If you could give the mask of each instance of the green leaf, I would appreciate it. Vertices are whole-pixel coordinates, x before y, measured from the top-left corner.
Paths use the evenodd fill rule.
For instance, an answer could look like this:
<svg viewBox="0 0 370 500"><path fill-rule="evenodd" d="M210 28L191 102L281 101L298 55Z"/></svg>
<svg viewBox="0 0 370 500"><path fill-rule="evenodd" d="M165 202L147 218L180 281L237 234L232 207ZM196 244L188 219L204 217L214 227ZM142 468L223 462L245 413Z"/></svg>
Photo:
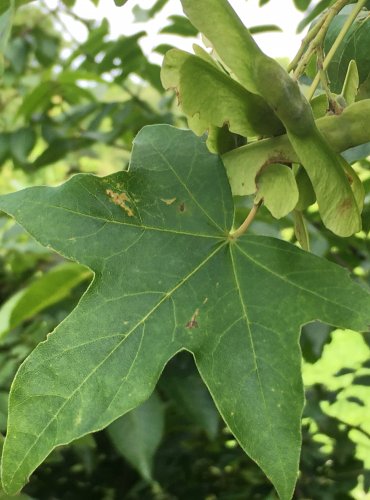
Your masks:
<svg viewBox="0 0 370 500"><path fill-rule="evenodd" d="M316 120L317 119L323 117L327 114L329 107L328 99L326 95L327 94L321 94L317 96L316 96L312 99L310 103L311 105L313 114Z"/></svg>
<svg viewBox="0 0 370 500"><path fill-rule="evenodd" d="M150 9L144 9L138 5L135 5L132 10L135 17L135 22L145 22L153 18L156 14L162 10L164 6L168 3L168 0L157 0L154 4Z"/></svg>
<svg viewBox="0 0 370 500"><path fill-rule="evenodd" d="M299 194L299 198L298 202L296 206L296 210L300 211L304 210L314 203L315 203L316 199L315 193L313 189L312 184L308 176L306 171L301 167L300 167L296 176L296 181L298 188Z"/></svg>
<svg viewBox="0 0 370 500"><path fill-rule="evenodd" d="M256 43L248 31L243 25L230 5L226 0L202 0L202 2L195 2L192 0L181 0L182 5L185 13L195 27L206 36L215 49L217 53L243 86L252 93L259 94L259 90L254 77L255 61L255 55L260 56L261 52Z"/></svg>
<svg viewBox="0 0 370 500"><path fill-rule="evenodd" d="M370 98L370 73L369 75L366 79L359 87L357 98L357 100L361 100L368 99Z"/></svg>
<svg viewBox="0 0 370 500"><path fill-rule="evenodd" d="M73 7L76 1L77 0L62 0L62 1L65 6L69 8Z"/></svg>
<svg viewBox="0 0 370 500"><path fill-rule="evenodd" d="M3 57L8 41L10 35L14 11L14 0L5 0L3 4L0 9L0 75L3 70Z"/></svg>
<svg viewBox="0 0 370 500"><path fill-rule="evenodd" d="M163 405L158 395L154 392L148 400L138 407L127 414L119 418L108 427L108 433L115 447L120 453L141 475L146 480L150 482L153 481L153 458L163 436L164 424L164 412Z"/></svg>
<svg viewBox="0 0 370 500"><path fill-rule="evenodd" d="M9 134L7 133L0 133L0 165L2 165L8 157L10 151L9 144Z"/></svg>
<svg viewBox="0 0 370 500"><path fill-rule="evenodd" d="M18 110L18 115L24 115L25 120L29 120L33 114L41 108L46 108L49 103L49 101L55 90L57 86L54 82L46 81L48 82L42 82L36 87L28 94L24 98L22 103Z"/></svg>
<svg viewBox="0 0 370 500"><path fill-rule="evenodd" d="M25 70L28 58L29 46L25 40L20 37L12 39L6 48L5 55L6 58L9 62L12 68L17 75L21 75Z"/></svg>
<svg viewBox="0 0 370 500"><path fill-rule="evenodd" d="M175 89L183 111L190 119L196 117L196 124L195 131L199 136L209 129L211 124L218 127L228 124L230 131L244 136L271 135L280 133L284 130L281 124L272 111L260 97L249 92L226 74L219 70L215 64L211 64L204 59L187 53L177 49L173 49L166 54L161 73L162 84L167 89Z"/></svg>
<svg viewBox="0 0 370 500"><path fill-rule="evenodd" d="M299 24L297 28L297 33L301 33L307 25L308 25L313 21L331 4L332 0L322 0L317 3L317 4Z"/></svg>
<svg viewBox="0 0 370 500"><path fill-rule="evenodd" d="M343 153L343 156L346 160L348 163L352 164L362 159L366 159L370 154L370 142L367 143L347 150Z"/></svg>
<svg viewBox="0 0 370 500"><path fill-rule="evenodd" d="M274 217L278 219L287 215L296 207L299 197L298 187L292 169L285 165L272 163L257 176L257 194L255 200L256 204L263 202Z"/></svg>
<svg viewBox="0 0 370 500"><path fill-rule="evenodd" d="M35 55L37 59L42 65L47 67L55 63L55 59L59 56L58 55L60 40L58 37L50 35L46 32L39 28L37 28L32 31L32 35L34 40L35 48Z"/></svg>
<svg viewBox="0 0 370 500"><path fill-rule="evenodd" d="M294 0L294 4L298 10L304 11L307 9L311 2L311 0Z"/></svg>
<svg viewBox="0 0 370 500"><path fill-rule="evenodd" d="M306 253L285 242L264 237L246 236L236 239L230 235L234 213L233 202L223 167L218 157L209 153L203 141L190 132L161 125L144 128L135 140L130 169L104 178L78 174L57 188L39 187L0 197L0 209L10 214L43 244L92 269L95 274L94 280L76 308L44 342L40 344L21 367L12 386L9 407L9 422L2 463L2 484L9 494L18 491L31 473L55 447L102 428L148 399L166 363L182 349L193 353L198 369L226 423L244 449L260 466L273 483L283 500L291 498L297 476L300 446L300 420L303 404L303 391L300 372L301 358L298 340L301 325L316 320L360 331L367 330L370 320L370 293L350 280L344 269Z"/></svg>
<svg viewBox="0 0 370 500"><path fill-rule="evenodd" d="M4 14L7 10L11 8L12 4L12 0L3 0L0 6L0 15Z"/></svg>
<svg viewBox="0 0 370 500"><path fill-rule="evenodd" d="M53 140L50 144L35 160L32 165L35 168L40 168L45 166L50 165L66 157L68 153L81 149L89 145L93 141L89 138L81 137L73 137L71 138L57 138Z"/></svg>
<svg viewBox="0 0 370 500"><path fill-rule="evenodd" d="M348 66L346 77L343 86L341 94L345 100L346 104L349 105L354 103L358 92L359 86L359 75L357 65L355 60L351 60Z"/></svg>
<svg viewBox="0 0 370 500"><path fill-rule="evenodd" d="M124 6L127 2L129 0L114 0L115 5L119 7L122 6Z"/></svg>
<svg viewBox="0 0 370 500"><path fill-rule="evenodd" d="M10 150L15 164L18 165L23 166L27 165L28 161L28 157L35 145L37 137L35 132L33 128L24 127L14 132L10 135Z"/></svg>
<svg viewBox="0 0 370 500"><path fill-rule="evenodd" d="M249 28L249 32L254 35L255 34L257 34L269 32L282 32L282 30L279 26L269 24L271 25L263 25L253 26Z"/></svg>
<svg viewBox="0 0 370 500"><path fill-rule="evenodd" d="M8 332L23 322L23 321L32 317L41 311L60 301L68 296L73 288L90 277L91 273L84 267L76 264L69 263L57 266L42 276L27 287L21 290L9 298L0 308L0 339Z"/></svg>
<svg viewBox="0 0 370 500"><path fill-rule="evenodd" d="M328 74L331 84L331 90L336 93L340 93L345 80L349 63L353 60L357 63L359 82L361 84L370 76L370 56L369 52L370 40L370 19L366 11L360 13L356 20L352 25L336 52L328 68ZM330 26L325 39L324 48L327 53L333 44L348 17L348 11L344 8L340 14L335 17ZM348 6L348 9L353 9L353 6Z"/></svg>
<svg viewBox="0 0 370 500"><path fill-rule="evenodd" d="M159 33L166 34L172 34L181 36L186 37L195 37L198 35L198 31L190 22L186 17L177 15L173 15L168 18L171 22L171 24L161 29Z"/></svg>

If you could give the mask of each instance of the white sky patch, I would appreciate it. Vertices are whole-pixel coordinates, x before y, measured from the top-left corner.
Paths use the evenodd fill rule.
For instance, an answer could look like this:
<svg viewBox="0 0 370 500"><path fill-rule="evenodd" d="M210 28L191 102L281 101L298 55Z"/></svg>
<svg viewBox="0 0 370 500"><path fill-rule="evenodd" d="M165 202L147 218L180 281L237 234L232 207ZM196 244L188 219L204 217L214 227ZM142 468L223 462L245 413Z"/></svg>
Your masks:
<svg viewBox="0 0 370 500"><path fill-rule="evenodd" d="M135 23L131 9L135 5L148 9L153 5L154 1L142 0L129 0L124 7L116 7L113 0L102 0L97 8L88 0L77 0L75 11L79 16L98 20L107 17L111 26L111 38L116 38L121 35L127 36L142 30L147 32L148 36L141 40L141 45L145 53L149 56L154 46L165 43L190 51L195 39L166 35L158 35L158 31L168 23L166 20L169 15L176 14L183 15L180 0L170 0L163 10L150 21L143 23ZM293 0L271 0L266 6L258 7L258 0L229 0L232 5L247 27L270 24L278 25L282 29L281 33L269 33L256 35L256 41L264 52L273 58L284 57L292 58L299 48L303 35L296 35L296 27L303 17L303 13L294 8ZM68 27L73 36L81 42L86 39L87 32L77 23L68 17ZM58 4L57 0L48 0L48 4L53 8ZM159 62L161 58L152 54L149 59Z"/></svg>

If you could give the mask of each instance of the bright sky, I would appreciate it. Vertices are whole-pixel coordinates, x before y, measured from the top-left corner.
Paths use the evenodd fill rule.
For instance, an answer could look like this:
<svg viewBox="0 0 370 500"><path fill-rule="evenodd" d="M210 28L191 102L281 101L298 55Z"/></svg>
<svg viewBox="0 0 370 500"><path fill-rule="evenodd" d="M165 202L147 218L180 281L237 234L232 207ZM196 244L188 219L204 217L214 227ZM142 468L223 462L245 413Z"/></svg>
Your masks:
<svg viewBox="0 0 370 500"><path fill-rule="evenodd" d="M282 33L259 34L255 38L264 52L273 57L293 57L299 48L302 35L297 36L295 32L297 25L304 15L295 9L292 0L272 0L262 8L258 7L258 0L229 0L247 27L265 24L276 24L282 28ZM152 21L144 24L135 23L131 11L132 7L138 3L144 9L152 6L155 0L129 0L124 7L116 7L113 0L101 0L99 7L95 8L89 0L77 0L75 11L82 16L99 19L107 16L111 24L113 37L121 35L128 35L141 30L147 31L149 36L142 41L142 46L146 53L150 53L151 48L160 43L168 43L190 51L193 40L166 35L156 36L158 30L166 24L165 19L172 14L182 14L180 0L171 0L159 15ZM87 34L74 26L69 18L67 23L76 38L83 40ZM47 0L50 6L54 7L58 0Z"/></svg>

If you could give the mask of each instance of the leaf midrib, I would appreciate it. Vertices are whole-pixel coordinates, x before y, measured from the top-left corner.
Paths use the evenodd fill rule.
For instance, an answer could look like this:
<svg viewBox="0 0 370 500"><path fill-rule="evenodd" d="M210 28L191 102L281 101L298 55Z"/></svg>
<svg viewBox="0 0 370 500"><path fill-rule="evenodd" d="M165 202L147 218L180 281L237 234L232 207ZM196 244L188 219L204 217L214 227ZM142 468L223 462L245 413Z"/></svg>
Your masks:
<svg viewBox="0 0 370 500"><path fill-rule="evenodd" d="M219 240L224 239L224 236L216 235L195 233L183 231L177 231L173 229L158 228L158 227L136 224L129 222L120 221L113 219L106 219L106 218L75 211L69 208L61 206L55 205L51 205L32 200L27 202L34 205L40 205L45 208L47 208L69 212L75 215L82 217L90 218L94 220L101 221L107 224L116 224L128 227L131 227L143 230L154 231L171 234L188 236L206 238L210 238Z"/></svg>
<svg viewBox="0 0 370 500"><path fill-rule="evenodd" d="M272 441L276 451L278 458L282 475L284 477L285 487L288 483L287 478L282 459L281 454L276 442L272 424L269 413L262 383L260 376L259 370L252 332L251 325L248 315L246 304L244 302L234 259L233 251L233 247L235 247L240 251L240 247L236 244L230 246L230 252L231 260L235 282L243 314L243 318L245 321L252 348L253 360L257 376L260 391L265 411L265 415L269 425L270 434L272 437ZM253 457L256 462L259 463L257 459Z"/></svg>

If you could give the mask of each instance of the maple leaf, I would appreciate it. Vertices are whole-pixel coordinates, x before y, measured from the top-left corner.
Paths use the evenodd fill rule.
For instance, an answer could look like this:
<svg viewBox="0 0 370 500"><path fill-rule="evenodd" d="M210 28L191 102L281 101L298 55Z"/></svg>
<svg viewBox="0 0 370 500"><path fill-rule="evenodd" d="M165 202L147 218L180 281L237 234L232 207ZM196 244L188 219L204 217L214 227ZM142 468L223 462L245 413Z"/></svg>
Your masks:
<svg viewBox="0 0 370 500"><path fill-rule="evenodd" d="M301 354L298 341L301 325L314 320L361 331L366 329L370 319L370 294L352 281L345 270L282 241L266 237L244 236L236 240L230 236L234 214L233 202L223 165L218 157L209 153L203 140L186 131L160 125L143 128L135 141L130 170L102 178L84 174L75 176L59 188L37 187L0 197L0 209L10 214L41 243L93 270L94 280L75 309L46 340L37 347L20 368L11 389L8 431L3 453L2 468L3 487L7 493L17 493L31 473L55 447L102 428L140 404L150 396L166 363L181 350L189 350L223 418L247 454L260 465L283 499L291 499L297 476L301 441L300 420L304 401L301 374Z"/></svg>

